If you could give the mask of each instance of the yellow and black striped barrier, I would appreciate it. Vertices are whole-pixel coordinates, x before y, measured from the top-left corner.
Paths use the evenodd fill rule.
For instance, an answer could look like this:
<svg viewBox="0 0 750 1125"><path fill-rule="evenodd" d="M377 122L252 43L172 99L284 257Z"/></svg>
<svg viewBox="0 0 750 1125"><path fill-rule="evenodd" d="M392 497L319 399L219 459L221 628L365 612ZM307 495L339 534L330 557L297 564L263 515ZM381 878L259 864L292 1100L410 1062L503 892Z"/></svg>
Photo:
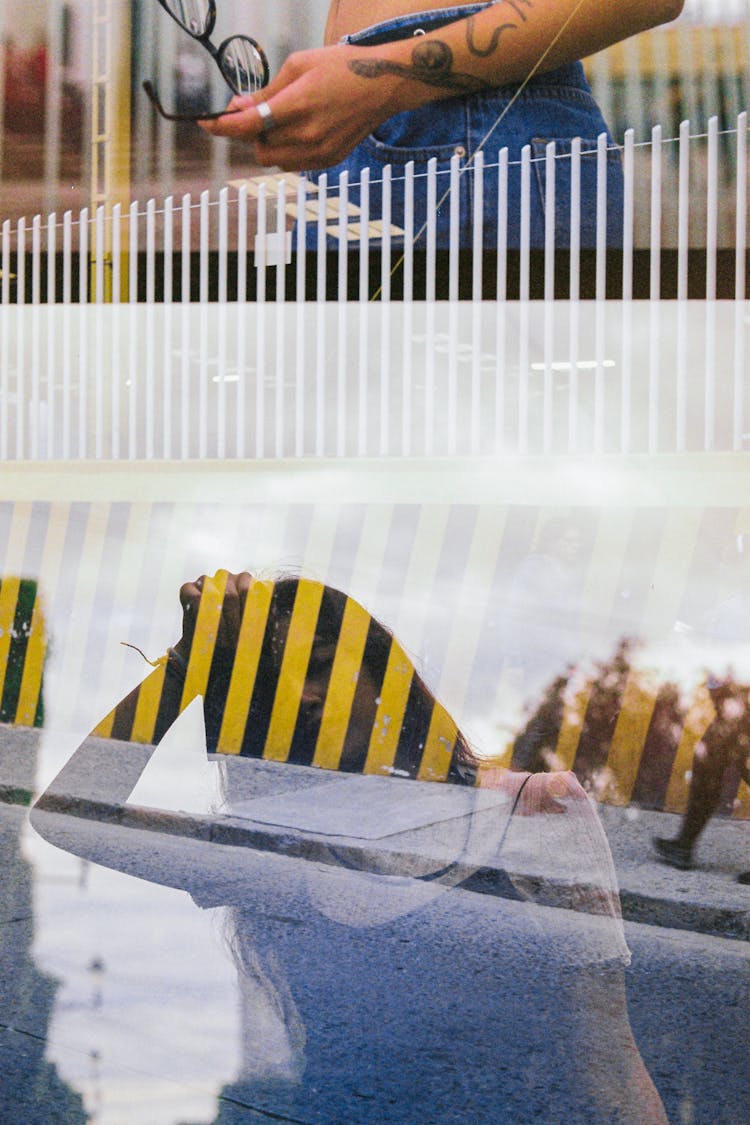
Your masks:
<svg viewBox="0 0 750 1125"><path fill-rule="evenodd" d="M211 579L204 579L189 656L181 668L172 649L155 670L93 730L94 736L149 743L158 742L173 721L197 695L203 695L208 751L370 774L395 775L438 781L449 780L460 768L464 743L452 718L427 690L402 646L356 600L322 583L305 579L253 580L247 593L238 638L230 648L218 643L227 573L221 570Z"/></svg>
<svg viewBox="0 0 750 1125"><path fill-rule="evenodd" d="M42 602L35 580L5 576L0 583L0 722L31 727L42 727L44 718L43 701L43 669L46 650L46 637Z"/></svg>

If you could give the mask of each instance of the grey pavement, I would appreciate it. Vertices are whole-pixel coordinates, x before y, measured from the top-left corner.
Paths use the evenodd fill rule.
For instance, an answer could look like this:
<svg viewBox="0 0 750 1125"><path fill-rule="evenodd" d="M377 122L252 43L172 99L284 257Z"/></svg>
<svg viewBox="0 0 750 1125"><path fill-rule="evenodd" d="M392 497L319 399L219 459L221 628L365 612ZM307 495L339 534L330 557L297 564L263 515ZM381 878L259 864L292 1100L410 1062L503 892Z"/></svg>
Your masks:
<svg viewBox="0 0 750 1125"><path fill-rule="evenodd" d="M242 759L228 764L242 773L243 801L236 801L229 813L203 814L114 805L60 794L56 806L60 811L190 839L251 848L377 874L446 882L482 893L505 894L509 879L533 884L535 899L565 906L578 886L601 884L601 869L586 871L587 856L568 850L571 817L546 817L544 855L540 860L537 817L515 817L508 832L509 797L499 791L466 789L397 779L338 774L303 766ZM652 835L675 835L680 816L636 808L598 805L599 816L613 856L625 920L750 941L750 887L737 884L736 875L750 867L750 823L717 817L710 822L698 846L696 870L678 871L656 860L651 848ZM39 732L0 727L0 799L13 804L30 804L34 797L33 769Z"/></svg>

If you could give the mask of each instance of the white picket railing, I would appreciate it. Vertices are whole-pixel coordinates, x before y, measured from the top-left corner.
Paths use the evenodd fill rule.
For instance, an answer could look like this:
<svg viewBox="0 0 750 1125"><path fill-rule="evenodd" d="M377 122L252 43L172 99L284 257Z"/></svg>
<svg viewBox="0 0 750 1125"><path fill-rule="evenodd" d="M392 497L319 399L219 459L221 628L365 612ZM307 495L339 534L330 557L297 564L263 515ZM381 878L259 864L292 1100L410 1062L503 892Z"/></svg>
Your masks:
<svg viewBox="0 0 750 1125"><path fill-rule="evenodd" d="M744 301L446 302L192 304L46 305L0 308L0 462L19 461L361 458L510 457L738 453L750 451L750 305Z"/></svg>
<svg viewBox="0 0 750 1125"><path fill-rule="evenodd" d="M686 121L678 137L665 139L657 126L648 145L637 145L630 130L622 151L625 185L622 251L606 250L606 194L601 189L597 206L596 249L582 250L579 237L580 201L573 192L570 245L557 246L554 222L547 221L544 248L531 248L529 234L532 154L527 146L520 163L522 184L520 250L508 249L504 192L510 163L505 149L492 164L483 152L463 171L456 157L449 178L441 178L432 164L425 169L407 168L405 238L391 234L390 211L396 181L386 174L382 183L382 213L374 214L368 203L368 177L363 175L360 212L353 216L349 203L352 184L322 180L315 197L307 196L305 181L282 176L224 187L214 200L206 190L196 202L190 195L105 211L42 215L2 224L0 250L0 302L4 304L281 300L496 299L565 296L631 300L636 297L745 298L748 230L747 112L741 113L735 130L721 132L714 117L706 135L693 136ZM499 221L496 248L483 250L482 207L475 208L472 247L460 252L457 220L451 224L450 244L445 256L436 250L434 207L428 211L426 228L421 238L409 223L414 178L426 176L428 199L454 198L461 175L473 176L476 199L489 192L497 193ZM546 216L554 215L556 154L552 144L546 153ZM600 186L606 185L606 138L601 136L596 154ZM572 179L575 184L583 153L574 145ZM384 222L382 237L370 238L370 224ZM312 225L314 251L304 247ZM731 183L720 169L733 168ZM354 238L349 227L354 219L358 225Z"/></svg>

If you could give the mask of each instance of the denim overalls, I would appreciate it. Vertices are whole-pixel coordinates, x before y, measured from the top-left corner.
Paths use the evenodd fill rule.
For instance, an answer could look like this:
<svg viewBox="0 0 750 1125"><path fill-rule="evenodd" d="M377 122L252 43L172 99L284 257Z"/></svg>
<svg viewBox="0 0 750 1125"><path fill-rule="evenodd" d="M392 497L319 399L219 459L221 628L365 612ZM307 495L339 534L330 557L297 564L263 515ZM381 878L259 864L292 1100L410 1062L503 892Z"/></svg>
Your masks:
<svg viewBox="0 0 750 1125"><path fill-rule="evenodd" d="M484 145L483 210L483 244L491 249L497 246L498 212L497 167L499 150L508 147L508 247L517 248L520 242L521 151L530 144L532 157L530 230L532 248L545 245L545 152L548 141L555 140L558 157L555 176L556 246L570 246L571 161L563 157L570 154L572 138L582 138L581 187L581 247L596 245L597 137L608 129L586 80L580 61L534 77ZM451 157L458 153L465 171L460 177L460 246L472 247L474 175L470 159L516 93L518 86L510 85L469 95L442 99L392 117L358 145L344 162L328 170L329 190L337 187L339 172L349 170L349 201L359 205L358 183L363 168L370 168L370 219L379 219L382 211L382 169L390 164L392 177L391 224L403 229L405 167L411 161L415 162L414 235L425 222L427 203L427 161L437 159L437 246L449 245L449 200L443 198L448 188ZM492 6L490 2L403 15L343 38L343 43L373 46L435 29ZM619 152L610 137L607 165L607 245L620 246L622 238L623 177ZM315 246L315 230L308 227L308 245ZM424 233L414 242L418 248L427 245ZM322 170L307 174L315 182Z"/></svg>

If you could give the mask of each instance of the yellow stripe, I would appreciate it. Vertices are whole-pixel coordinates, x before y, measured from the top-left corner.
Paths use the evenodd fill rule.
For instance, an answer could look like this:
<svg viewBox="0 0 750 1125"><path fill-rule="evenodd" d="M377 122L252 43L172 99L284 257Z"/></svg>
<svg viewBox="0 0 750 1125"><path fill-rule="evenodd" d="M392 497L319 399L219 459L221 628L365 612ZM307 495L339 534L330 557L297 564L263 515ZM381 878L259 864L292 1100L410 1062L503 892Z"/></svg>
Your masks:
<svg viewBox="0 0 750 1125"><path fill-rule="evenodd" d="M166 672L166 663L155 669L140 685L137 704L129 741L149 744L154 742L154 733ZM181 710L185 708L183 703Z"/></svg>
<svg viewBox="0 0 750 1125"><path fill-rule="evenodd" d="M612 776L612 781L608 784L606 793L600 798L615 804L627 804L631 797L658 694L657 690L643 686L643 673L637 669L631 669L627 679L607 760L607 767Z"/></svg>
<svg viewBox="0 0 750 1125"><path fill-rule="evenodd" d="M37 593L33 606L30 630L24 660L24 665L15 720L18 725L34 726L42 687L42 679L46 648L45 624L41 596Z"/></svg>
<svg viewBox="0 0 750 1125"><path fill-rule="evenodd" d="M0 586L0 700L5 686L5 678L7 673L12 631L20 588L20 578L4 577Z"/></svg>
<svg viewBox="0 0 750 1125"><path fill-rule="evenodd" d="M418 774L418 780L445 781L448 775L458 731L455 723L442 705L436 701L434 705L427 737Z"/></svg>
<svg viewBox="0 0 750 1125"><path fill-rule="evenodd" d="M202 589L180 706L181 713L196 696L204 694L208 680L221 618L224 594L228 575L227 570L218 570L215 576L205 578Z"/></svg>
<svg viewBox="0 0 750 1125"><path fill-rule="evenodd" d="M348 597L343 616L340 637L334 658L313 760L313 765L334 770L338 769L346 735L366 641L371 620L370 614L354 600Z"/></svg>
<svg viewBox="0 0 750 1125"><path fill-rule="evenodd" d="M91 732L92 737L106 738L112 738L112 731L116 715L116 708L108 713Z"/></svg>
<svg viewBox="0 0 750 1125"><path fill-rule="evenodd" d="M369 774L384 772L393 767L413 675L413 665L399 644L394 639L391 644L387 666L363 772Z"/></svg>
<svg viewBox="0 0 750 1125"><path fill-rule="evenodd" d="M739 786L736 803L732 814L734 818L743 819L750 819L750 787L745 782L741 780Z"/></svg>
<svg viewBox="0 0 750 1125"><path fill-rule="evenodd" d="M563 716L555 751L556 763L558 769L570 771L573 767L593 684L587 684L577 692L573 700L564 704Z"/></svg>
<svg viewBox="0 0 750 1125"><path fill-rule="evenodd" d="M324 587L321 583L300 579L297 591L280 670L269 727L264 757L271 760L287 761L299 709L321 601Z"/></svg>
<svg viewBox="0 0 750 1125"><path fill-rule="evenodd" d="M664 811L675 812L685 812L695 749L709 727L716 717L716 711L706 686L702 685L695 694L685 719L681 736L676 753L663 806Z"/></svg>
<svg viewBox="0 0 750 1125"><path fill-rule="evenodd" d="M275 583L268 581L254 581L248 591L238 641L237 653L234 662L216 751L231 754L240 754L250 704L254 688L268 614Z"/></svg>

